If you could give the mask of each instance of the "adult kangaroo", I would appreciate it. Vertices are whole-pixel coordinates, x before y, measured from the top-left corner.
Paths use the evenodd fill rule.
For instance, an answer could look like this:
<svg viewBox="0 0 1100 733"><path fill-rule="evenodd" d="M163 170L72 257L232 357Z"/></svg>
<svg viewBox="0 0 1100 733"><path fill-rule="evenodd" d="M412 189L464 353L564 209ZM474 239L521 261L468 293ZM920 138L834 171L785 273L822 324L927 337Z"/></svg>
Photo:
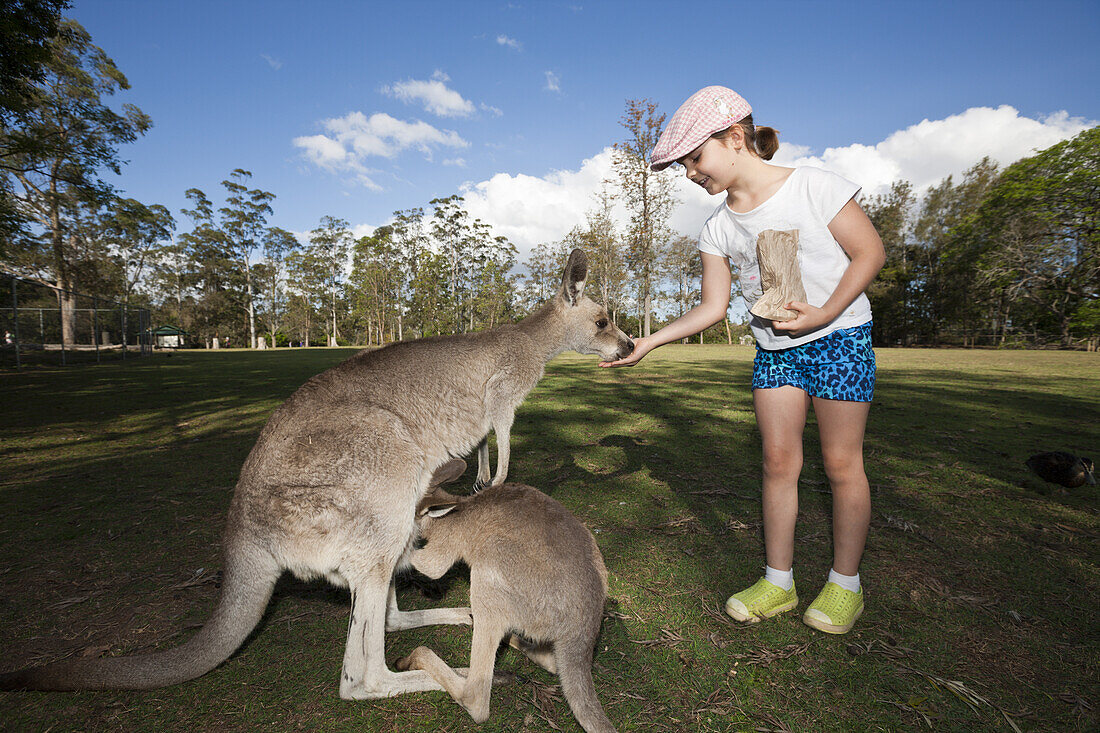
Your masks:
<svg viewBox="0 0 1100 733"><path fill-rule="evenodd" d="M276 581L285 569L304 579L320 577L351 589L352 609L340 683L342 699L369 699L443 688L425 671L393 672L384 663L384 640L391 577L414 537L416 508L437 466L478 446L492 428L498 439L497 485L507 476L509 433L517 407L541 377L547 360L568 349L614 361L633 351L633 343L609 321L605 309L582 295L588 267L585 254L577 248L568 257L558 294L528 318L484 332L403 342L359 354L308 381L271 415L243 466L228 513L223 545L224 563L222 593L208 622L181 647L147 655L63 661L0 675L0 689L149 689L182 682L207 673L234 652L262 617ZM391 628L437 623L470 623L468 614L450 609L404 613L391 609Z"/></svg>

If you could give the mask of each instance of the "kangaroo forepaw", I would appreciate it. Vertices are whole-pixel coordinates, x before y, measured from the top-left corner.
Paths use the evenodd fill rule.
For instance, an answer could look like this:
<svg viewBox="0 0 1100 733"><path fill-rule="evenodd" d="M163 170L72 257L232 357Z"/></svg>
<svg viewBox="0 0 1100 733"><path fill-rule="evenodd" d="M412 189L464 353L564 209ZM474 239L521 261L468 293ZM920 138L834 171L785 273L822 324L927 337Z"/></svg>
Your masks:
<svg viewBox="0 0 1100 733"><path fill-rule="evenodd" d="M491 479L486 479L478 478L474 483L473 487L474 493L479 492L485 488L491 485Z"/></svg>

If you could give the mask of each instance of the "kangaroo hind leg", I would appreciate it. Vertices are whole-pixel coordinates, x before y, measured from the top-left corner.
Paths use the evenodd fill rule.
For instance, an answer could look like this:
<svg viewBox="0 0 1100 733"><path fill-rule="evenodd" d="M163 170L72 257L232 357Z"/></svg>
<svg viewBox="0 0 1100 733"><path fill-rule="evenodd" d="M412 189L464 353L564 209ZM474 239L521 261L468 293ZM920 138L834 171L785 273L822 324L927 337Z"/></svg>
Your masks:
<svg viewBox="0 0 1100 733"><path fill-rule="evenodd" d="M505 633L504 629L484 623L480 619L474 626L469 669L465 677L449 667L437 654L427 647L418 647L408 656L396 662L398 669L421 669L431 675L471 716L476 723L484 723L489 717L491 690L494 679L495 657L498 646Z"/></svg>

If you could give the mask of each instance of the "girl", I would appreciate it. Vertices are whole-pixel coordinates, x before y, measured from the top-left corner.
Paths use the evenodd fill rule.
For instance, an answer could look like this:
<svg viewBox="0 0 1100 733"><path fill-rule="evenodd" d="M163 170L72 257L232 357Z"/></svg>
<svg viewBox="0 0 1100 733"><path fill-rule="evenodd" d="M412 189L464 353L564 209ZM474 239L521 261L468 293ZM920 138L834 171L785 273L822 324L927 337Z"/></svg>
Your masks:
<svg viewBox="0 0 1100 733"><path fill-rule="evenodd" d="M651 154L652 169L661 170L675 162L682 165L688 178L712 194L724 193L724 200L704 224L699 243L702 263L702 303L650 337L638 338L630 356L600 366L632 366L655 348L701 331L725 318L731 290L730 262L737 266L745 303L751 308L764 294L757 245L778 238L797 243L797 266L806 300L784 303L789 320L751 318L750 325L757 342L752 383L754 408L763 443L763 510L766 562L765 577L727 599L726 612L736 620L756 622L797 607L792 567L798 479L802 464L802 436L809 405L813 405L819 427L824 466L833 494L834 563L824 588L802 617L809 626L838 635L850 630L863 611L864 599L858 572L870 519L870 493L861 458L864 432L875 379L875 359L870 340L871 312L864 290L885 262L884 248L873 226L854 199L861 187L835 174L813 167L788 168L767 164L778 147L777 133L770 127L755 128L748 103L729 88L711 85L694 94L676 111Z"/></svg>

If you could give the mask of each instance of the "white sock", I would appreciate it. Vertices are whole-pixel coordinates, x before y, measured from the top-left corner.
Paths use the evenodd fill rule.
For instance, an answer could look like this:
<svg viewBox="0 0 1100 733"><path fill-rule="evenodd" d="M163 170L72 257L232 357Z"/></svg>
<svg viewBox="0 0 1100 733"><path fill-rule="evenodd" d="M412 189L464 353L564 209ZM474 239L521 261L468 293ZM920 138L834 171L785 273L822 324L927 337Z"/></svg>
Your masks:
<svg viewBox="0 0 1100 733"><path fill-rule="evenodd" d="M858 593L860 589L860 580L858 572L853 576L843 575L831 568L828 578L828 582L832 582L849 591L854 593Z"/></svg>
<svg viewBox="0 0 1100 733"><path fill-rule="evenodd" d="M793 585L793 568L787 571L780 571L766 565L765 572L765 579L769 582L785 590L789 591Z"/></svg>

